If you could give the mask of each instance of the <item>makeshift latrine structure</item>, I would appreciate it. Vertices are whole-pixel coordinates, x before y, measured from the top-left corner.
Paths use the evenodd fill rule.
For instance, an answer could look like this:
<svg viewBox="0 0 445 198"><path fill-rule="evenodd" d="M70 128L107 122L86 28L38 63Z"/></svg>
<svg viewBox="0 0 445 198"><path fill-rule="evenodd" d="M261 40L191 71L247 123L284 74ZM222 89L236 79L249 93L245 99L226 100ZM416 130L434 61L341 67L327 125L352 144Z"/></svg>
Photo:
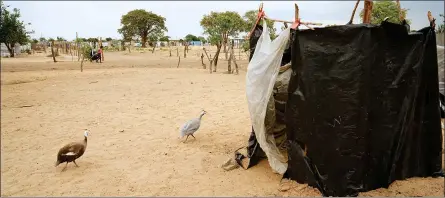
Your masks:
<svg viewBox="0 0 445 198"><path fill-rule="evenodd" d="M236 153L237 162L247 168L253 166L266 154L273 169L284 177L317 187L324 196L356 196L361 192L389 186L393 181L412 177L443 176L442 163L442 139L440 118L438 66L434 19L430 18L430 26L410 34L405 23L397 24L384 21L381 25L364 24L337 26L307 30L289 30L289 45L287 51L263 40L267 34L261 34L268 29L257 24L250 35L251 55L250 60L255 59L255 55L260 54L264 58L250 62L246 79L248 101L253 127L247 148L247 156ZM291 70L286 74L291 78L286 82L284 75L279 83L289 83L286 90L269 91L278 85L265 83L269 88L255 89L250 85L260 85L256 81L269 82L275 79L279 72L274 66L286 66L290 60ZM260 107L267 108L275 105L273 115L269 115L276 124L268 124L268 115L263 115L264 109L255 111L252 107L272 95L274 101ZM274 135L284 133L287 147L280 154L288 156L283 160L276 153L277 146ZM262 127L255 126L260 118L265 120ZM300 22L297 14L293 27L298 27ZM257 43L269 45L270 50L265 49ZM278 125L286 126L276 130L272 129ZM265 16L260 8L259 19ZM281 63L271 60L281 58ZM373 6L368 1L364 5ZM284 94L288 97L275 97ZM370 15L369 9L364 15Z"/></svg>

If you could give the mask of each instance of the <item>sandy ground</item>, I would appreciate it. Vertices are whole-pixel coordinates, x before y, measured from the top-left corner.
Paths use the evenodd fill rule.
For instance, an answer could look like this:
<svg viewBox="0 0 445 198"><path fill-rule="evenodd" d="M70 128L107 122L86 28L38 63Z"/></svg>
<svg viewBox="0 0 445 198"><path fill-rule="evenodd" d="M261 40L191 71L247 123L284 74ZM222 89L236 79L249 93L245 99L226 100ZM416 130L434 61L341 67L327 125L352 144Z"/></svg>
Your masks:
<svg viewBox="0 0 445 198"><path fill-rule="evenodd" d="M192 51L186 59L182 57L180 67L176 69L178 57L169 57L168 51L150 52L120 52L106 53L104 64L86 63L84 73L79 72L79 62L71 62L71 56L58 57L58 64L41 54L26 57L2 59L1 88L1 196L320 196L318 190L288 181L289 190L282 192L281 176L273 173L266 160L249 170L237 169L227 172L220 168L221 164L230 157L237 148L246 146L250 130L250 122L245 95L245 77L246 57L239 61L241 71L239 75L224 74L228 65L222 58L217 72L212 74L202 68L198 50ZM444 196L444 178L413 178L405 181L397 181L388 189L381 189L361 194L365 196ZM64 165L53 167L58 149L68 142L82 140L85 127L91 131L86 152L77 162L80 167L69 164L66 172L60 172ZM179 141L179 127L187 120L197 116L202 108L208 111L197 134L185 144Z"/></svg>

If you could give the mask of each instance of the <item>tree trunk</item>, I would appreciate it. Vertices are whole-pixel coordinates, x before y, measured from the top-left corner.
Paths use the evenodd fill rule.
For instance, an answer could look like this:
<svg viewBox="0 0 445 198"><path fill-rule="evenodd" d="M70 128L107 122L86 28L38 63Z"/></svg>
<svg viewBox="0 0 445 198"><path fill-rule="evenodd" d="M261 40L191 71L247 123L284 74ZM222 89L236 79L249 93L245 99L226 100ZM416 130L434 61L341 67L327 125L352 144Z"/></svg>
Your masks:
<svg viewBox="0 0 445 198"><path fill-rule="evenodd" d="M225 60L228 60L228 49L227 51L226 47L228 43L228 36L226 33L223 37L224 52L225 54Z"/></svg>
<svg viewBox="0 0 445 198"><path fill-rule="evenodd" d="M15 43L13 44L7 44L5 43L6 46L10 54L10 57L15 57L14 51L14 47Z"/></svg>
<svg viewBox="0 0 445 198"><path fill-rule="evenodd" d="M217 65L220 51L222 46L221 45L220 43L218 46L217 44L217 50L215 56L213 60L214 64L214 68L213 72L216 72L217 70Z"/></svg>
<svg viewBox="0 0 445 198"><path fill-rule="evenodd" d="M155 52L156 44L155 42L153 45L152 53L154 53Z"/></svg>
<svg viewBox="0 0 445 198"><path fill-rule="evenodd" d="M141 38L142 46L140 47L145 48L146 48L147 34L144 34L144 36L143 34Z"/></svg>
<svg viewBox="0 0 445 198"><path fill-rule="evenodd" d="M51 50L54 63L55 62L57 62L55 57L55 53L53 48L54 44L54 41L52 41L51 46Z"/></svg>
<svg viewBox="0 0 445 198"><path fill-rule="evenodd" d="M170 49L169 48L170 56L171 57L172 56L171 49L171 47L169 47Z"/></svg>

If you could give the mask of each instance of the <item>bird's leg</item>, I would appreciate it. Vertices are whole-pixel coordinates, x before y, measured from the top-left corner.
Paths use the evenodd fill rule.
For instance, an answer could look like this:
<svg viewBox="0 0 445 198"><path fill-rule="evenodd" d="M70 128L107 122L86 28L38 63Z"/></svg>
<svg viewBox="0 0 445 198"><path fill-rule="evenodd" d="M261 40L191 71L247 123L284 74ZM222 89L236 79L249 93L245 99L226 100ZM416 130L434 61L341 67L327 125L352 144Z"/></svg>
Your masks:
<svg viewBox="0 0 445 198"><path fill-rule="evenodd" d="M66 164L64 168L63 167L62 172L66 170L68 163L67 161Z"/></svg>
<svg viewBox="0 0 445 198"><path fill-rule="evenodd" d="M77 167L79 167L75 161L75 159L73 162L76 166Z"/></svg>
<svg viewBox="0 0 445 198"><path fill-rule="evenodd" d="M187 140L189 136L190 135L187 135L186 140L185 139L184 144Z"/></svg>
<svg viewBox="0 0 445 198"><path fill-rule="evenodd" d="M196 139L192 133L191 136L195 139Z"/></svg>

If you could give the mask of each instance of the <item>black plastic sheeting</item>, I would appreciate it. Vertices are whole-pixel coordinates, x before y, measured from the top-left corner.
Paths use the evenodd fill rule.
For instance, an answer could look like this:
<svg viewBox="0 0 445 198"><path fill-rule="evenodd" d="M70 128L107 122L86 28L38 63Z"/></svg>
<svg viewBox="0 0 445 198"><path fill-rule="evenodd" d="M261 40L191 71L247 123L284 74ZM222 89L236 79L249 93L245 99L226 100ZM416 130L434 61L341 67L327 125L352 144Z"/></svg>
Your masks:
<svg viewBox="0 0 445 198"><path fill-rule="evenodd" d="M288 157L288 169L284 176L300 183L307 183L318 188L324 196L357 196L358 192L387 187L394 181L412 177L443 176L442 165L442 141L439 104L439 91L437 55L435 33L433 29L428 27L410 35L403 25L384 22L380 26L366 25L357 25L335 26L305 31L299 31L293 36L292 49L292 75L289 85L289 99L286 106L287 137L289 142ZM303 144L307 146L307 157L302 155Z"/></svg>

